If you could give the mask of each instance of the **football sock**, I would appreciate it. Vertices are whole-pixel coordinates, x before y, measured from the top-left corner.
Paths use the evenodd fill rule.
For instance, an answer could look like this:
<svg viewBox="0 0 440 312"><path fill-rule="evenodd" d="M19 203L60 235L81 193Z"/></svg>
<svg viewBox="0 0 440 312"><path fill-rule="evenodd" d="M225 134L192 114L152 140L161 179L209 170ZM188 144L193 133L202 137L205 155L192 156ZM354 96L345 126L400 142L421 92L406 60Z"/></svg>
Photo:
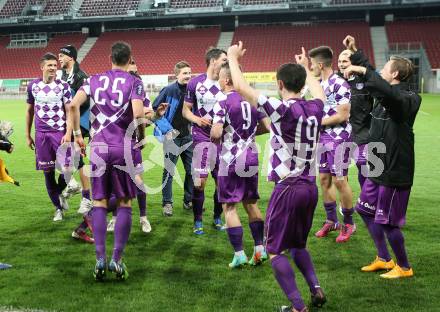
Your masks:
<svg viewBox="0 0 440 312"><path fill-rule="evenodd" d="M218 201L218 196L217 189L216 189L213 196L214 204L214 219L220 218L223 210L222 208L222 204Z"/></svg>
<svg viewBox="0 0 440 312"><path fill-rule="evenodd" d="M124 207L122 206L117 209L118 213L117 214L117 221L115 225L114 234L114 242L115 240L112 259L116 261L116 262L120 260L124 249L128 241L131 229L132 221L132 212L131 207Z"/></svg>
<svg viewBox="0 0 440 312"><path fill-rule="evenodd" d="M82 193L82 197L87 199L90 200L90 190L84 190L83 188Z"/></svg>
<svg viewBox="0 0 440 312"><path fill-rule="evenodd" d="M141 190L138 189L137 192L137 199L139 207L140 213L140 217L145 217L146 215L146 193Z"/></svg>
<svg viewBox="0 0 440 312"><path fill-rule="evenodd" d="M344 224L348 224L353 225L353 221L352 216L354 212L354 209L352 208L342 208L343 218L343 220Z"/></svg>
<svg viewBox="0 0 440 312"><path fill-rule="evenodd" d="M294 261L304 277L309 287L312 294L316 294L316 289L320 287L314 268L309 252L305 248L299 249L293 248L295 249L291 249L291 254Z"/></svg>
<svg viewBox="0 0 440 312"><path fill-rule="evenodd" d="M47 192L49 196L49 197L56 209L62 209L60 203L59 196L60 194L58 186L55 180L55 171L45 171L44 173Z"/></svg>
<svg viewBox="0 0 440 312"><path fill-rule="evenodd" d="M242 226L237 226L239 227L233 227L227 228L227 232L230 242L233 247L235 252L237 252L243 250L243 244L242 240L243 236L243 230Z"/></svg>
<svg viewBox="0 0 440 312"><path fill-rule="evenodd" d="M293 307L297 310L301 311L305 306L298 289L296 284L294 271L291 266L287 257L283 255L278 255L271 259L271 263L274 275L280 286L291 303Z"/></svg>
<svg viewBox="0 0 440 312"><path fill-rule="evenodd" d="M107 223L106 219L107 209L102 207L93 207L92 222L92 226L94 231L94 235L96 255L96 259L106 259L106 233Z"/></svg>
<svg viewBox="0 0 440 312"><path fill-rule="evenodd" d="M192 201L193 205L194 221L202 221L203 210L203 206L205 198L204 190L200 190L196 188L194 188Z"/></svg>
<svg viewBox="0 0 440 312"><path fill-rule="evenodd" d="M60 195L65 188L66 188L67 184L65 180L64 174L60 174L58 177L58 183L57 183L59 190Z"/></svg>
<svg viewBox="0 0 440 312"><path fill-rule="evenodd" d="M394 226L388 225L382 225L387 237L397 259L397 263L400 267L405 268L410 268L410 265L408 261L406 252L405 248L404 239L403 233L401 232L400 228Z"/></svg>
<svg viewBox="0 0 440 312"><path fill-rule="evenodd" d="M381 225L374 222L374 217L370 216L360 213L360 215L366 225L371 237L373 240L377 250L378 257L386 261L387 262L391 260L391 257L388 251L384 230Z"/></svg>
<svg viewBox="0 0 440 312"><path fill-rule="evenodd" d="M262 221L257 221L249 223L249 226L251 230L252 236L254 240L254 244L255 246L259 245L263 245L264 229L264 222Z"/></svg>
<svg viewBox="0 0 440 312"><path fill-rule="evenodd" d="M331 202L327 203L324 203L324 205L327 217L327 220L337 223L338 221L337 215L336 212L336 202Z"/></svg>

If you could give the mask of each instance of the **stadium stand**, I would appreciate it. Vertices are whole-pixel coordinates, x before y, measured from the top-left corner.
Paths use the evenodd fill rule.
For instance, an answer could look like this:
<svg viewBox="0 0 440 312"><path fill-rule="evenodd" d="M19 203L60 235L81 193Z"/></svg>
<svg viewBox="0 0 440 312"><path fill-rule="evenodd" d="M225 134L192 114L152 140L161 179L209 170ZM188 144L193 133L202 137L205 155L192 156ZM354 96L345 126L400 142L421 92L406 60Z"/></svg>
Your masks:
<svg viewBox="0 0 440 312"><path fill-rule="evenodd" d="M169 7L171 8L178 9L182 8L207 7L213 7L220 6L224 5L222 0L170 0Z"/></svg>
<svg viewBox="0 0 440 312"><path fill-rule="evenodd" d="M330 5L340 5L344 6L349 5L361 5L380 4L389 4L392 2L389 0L331 0Z"/></svg>
<svg viewBox="0 0 440 312"><path fill-rule="evenodd" d="M136 10L139 6L139 0L128 0L124 1L116 0L84 0L78 12L80 16L88 17L91 16L98 16L121 15L127 15L129 10Z"/></svg>
<svg viewBox="0 0 440 312"><path fill-rule="evenodd" d="M73 0L66 0L62 1L54 0L46 0L46 4L43 11L43 15L47 15L47 16L52 15L67 14L73 2Z"/></svg>
<svg viewBox="0 0 440 312"><path fill-rule="evenodd" d="M39 67L38 61L45 52L51 52L57 54L59 50L63 45L70 44L80 47L86 39L86 35L77 33L69 34L57 35L50 39L47 46L43 48L6 48L10 40L8 37L3 37L0 41L0 61L2 65L0 68L0 79L9 78L35 78L41 76L41 71Z"/></svg>
<svg viewBox="0 0 440 312"><path fill-rule="evenodd" d="M101 35L94 46L89 52L81 64L82 68L89 73L95 73L102 72L109 69L110 65L109 60L109 53L111 45L116 41L122 38L131 45L134 57L138 66L139 72L143 74L164 74L171 73L175 63L181 60L187 60L192 66L193 73L201 73L205 71L204 55L207 48L216 45L220 34L220 27L214 27L212 28L206 28L190 30L155 31L151 30L134 31L126 32L108 32Z"/></svg>
<svg viewBox="0 0 440 312"><path fill-rule="evenodd" d="M389 44L391 45L395 43L411 43L420 42L424 47L431 65L432 69L440 69L440 21L399 21L388 23L386 25L386 30Z"/></svg>
<svg viewBox="0 0 440 312"><path fill-rule="evenodd" d="M238 0L234 2L236 3L234 4L241 5L265 5L276 4L287 3L290 1L286 0Z"/></svg>
<svg viewBox="0 0 440 312"><path fill-rule="evenodd" d="M27 3L27 0L7 0L7 1L0 12L0 18L5 18L17 16L20 16L24 9Z"/></svg>
<svg viewBox="0 0 440 312"><path fill-rule="evenodd" d="M250 72L254 72L275 71L278 66L284 63L290 62L294 60L294 54L299 53L302 44L307 50L320 45L329 45L334 51L336 55L343 49L342 41L348 32L357 38L358 46L364 50L370 60L374 65L373 51L368 23L359 23L316 24L297 26L241 26L236 29L234 36L233 42L243 41L247 50L247 54L243 61L244 70ZM337 62L334 60L334 68L337 69Z"/></svg>

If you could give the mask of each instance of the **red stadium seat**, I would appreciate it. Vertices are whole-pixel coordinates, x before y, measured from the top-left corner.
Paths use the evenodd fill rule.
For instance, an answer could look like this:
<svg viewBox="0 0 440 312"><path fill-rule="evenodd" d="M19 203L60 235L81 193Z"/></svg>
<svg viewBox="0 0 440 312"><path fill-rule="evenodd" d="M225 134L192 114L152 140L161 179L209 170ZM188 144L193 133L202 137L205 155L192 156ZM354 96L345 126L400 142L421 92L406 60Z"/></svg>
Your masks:
<svg viewBox="0 0 440 312"><path fill-rule="evenodd" d="M358 46L364 50L370 61L374 64L373 52L369 27L367 23L359 22L361 23L343 23L321 24L314 24L303 26L241 26L237 28L234 34L233 42L243 41L245 46L248 49L246 57L241 61L245 71L252 72L276 71L280 64L294 61L294 54L301 52L301 45L308 49L322 45L327 45L331 47L336 55L343 50L342 40L349 33L357 38ZM336 70L337 67L336 59L333 65Z"/></svg>
<svg viewBox="0 0 440 312"><path fill-rule="evenodd" d="M89 73L95 73L102 72L110 68L109 57L111 45L122 38L131 45L134 57L137 63L139 72L143 74L171 74L174 66L178 61L185 60L191 64L193 73L201 73L206 70L206 66L204 62L204 54L208 47L216 45L220 34L220 27L209 28L189 30L155 31L151 30L122 32L111 32L103 33L81 64L82 68Z"/></svg>
<svg viewBox="0 0 440 312"><path fill-rule="evenodd" d="M39 67L39 60L44 53L49 52L55 53L57 55L61 47L67 44L72 44L79 49L86 39L86 35L77 33L73 34L57 35L49 40L47 47L43 48L9 48L5 47L9 44L10 39L7 37L0 38L0 62L3 64L0 67L0 79L11 78L35 78L41 76L41 71Z"/></svg>
<svg viewBox="0 0 440 312"><path fill-rule="evenodd" d="M422 43L425 49L432 68L435 69L440 69L440 57L438 51L440 51L440 21L432 20L434 21L398 21L386 24L386 30L389 44L400 43L411 43L409 42L417 43L415 42Z"/></svg>

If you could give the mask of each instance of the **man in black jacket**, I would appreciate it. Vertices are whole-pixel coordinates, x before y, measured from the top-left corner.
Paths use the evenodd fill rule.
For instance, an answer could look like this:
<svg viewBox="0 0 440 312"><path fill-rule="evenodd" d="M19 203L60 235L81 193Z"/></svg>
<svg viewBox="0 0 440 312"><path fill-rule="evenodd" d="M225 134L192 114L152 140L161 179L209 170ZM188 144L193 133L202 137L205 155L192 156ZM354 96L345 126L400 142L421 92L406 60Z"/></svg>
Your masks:
<svg viewBox="0 0 440 312"><path fill-rule="evenodd" d="M358 75L353 75L346 79L351 89L351 99L350 116L349 120L352 127L352 139L356 146L354 153L354 157L358 171L358 179L361 189L366 178L362 173L362 168L366 168L367 162L367 145L369 138L369 130L371 122L371 113L373 105L373 98L365 86L365 77ZM368 61L362 50L358 50L355 43L355 39L351 36L348 36L342 41L346 48L339 56L338 61L339 75L343 76L345 69L351 65L358 65L366 67L372 70L376 70Z"/></svg>
<svg viewBox="0 0 440 312"><path fill-rule="evenodd" d="M405 223L406 212L411 188L413 183L415 161L414 152L414 138L413 125L421 103L421 96L410 90L408 82L413 73L413 65L410 60L400 57L391 57L379 74L368 68L360 66L349 66L344 73L346 78L354 73L365 76L365 87L369 90L375 101L372 113L370 132L369 155L372 155L373 150L370 144L377 143L386 146L386 153L375 155L382 163L378 162L371 164L376 168L383 164L383 171L374 176L370 175L364 183L356 208L366 224L376 246L378 254L375 260L369 265L362 268L364 272L393 269L389 272L381 275L382 278L393 279L413 276L413 271L408 261L401 228ZM387 249L385 234L397 258L397 264L395 265Z"/></svg>
<svg viewBox="0 0 440 312"><path fill-rule="evenodd" d="M60 79L68 83L72 92L73 97L88 77L86 73L80 69L77 59L77 49L72 45L66 45L60 49L58 57L62 69L60 73ZM84 162L81 155L78 167L82 188L82 199L77 213L83 214L84 220L72 233L72 238L83 240L90 243L93 243L93 239L88 236L85 231L90 223L90 220L88 214L92 207L92 203L90 199L90 182L88 177L84 174L83 170ZM80 127L83 137L89 136L89 101L80 107L81 121L81 127ZM72 176L71 181L65 181L69 183L61 195L66 199L80 191L81 188Z"/></svg>

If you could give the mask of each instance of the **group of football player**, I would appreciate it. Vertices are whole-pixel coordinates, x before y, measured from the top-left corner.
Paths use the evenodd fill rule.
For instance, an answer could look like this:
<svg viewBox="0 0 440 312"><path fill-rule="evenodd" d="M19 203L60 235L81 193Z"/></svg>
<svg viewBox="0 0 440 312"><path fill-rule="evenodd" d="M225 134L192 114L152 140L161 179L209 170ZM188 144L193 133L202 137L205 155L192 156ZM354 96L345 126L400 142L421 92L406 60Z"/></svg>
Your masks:
<svg viewBox="0 0 440 312"><path fill-rule="evenodd" d="M410 89L409 81L413 73L413 64L406 58L392 57L378 74L357 45L354 37L347 36L343 41L344 50L338 56L338 73L333 71L333 52L330 47L322 46L296 54L294 62L281 65L276 74L278 98L267 96L250 86L243 75L239 60L246 57L242 41L226 50L211 47L205 55L206 73L191 78L191 65L183 61L175 65L176 81L163 89L152 106L135 66L130 46L123 42L115 42L111 49L111 70L88 77L78 67L76 49L71 45L61 48L58 56L47 52L40 61L43 77L29 82L26 121L27 144L36 151L37 170L43 170L48 194L55 208L54 222L62 220L68 197L82 189L82 199L79 210L84 219L71 236L96 244L96 262L93 274L96 280L103 280L107 271L115 273L118 279L126 279L129 274L121 257L130 234L132 219L132 199L137 197L140 209L140 223L144 232L151 232L151 226L146 216L146 189L142 179L143 168L141 151L146 125L154 124L156 134L164 144L163 215L172 216L171 182L178 156L182 158L186 170L184 207L194 212L193 235L204 235L203 216L207 178L210 172L215 182L213 227L219 231L226 231L234 251L231 268L259 264L269 259L275 278L292 305L281 307L281 311L308 311L296 285L294 272L287 256L289 252L309 285L312 305L321 307L326 301L306 245L318 200L317 175L321 186L326 219L315 236L319 238L327 237L332 231L339 231L336 243L347 242L357 229L352 216L356 209L364 222L377 249L377 256L372 263L360 269L365 272L387 270L381 278L400 278L413 276L413 271L408 261L401 229L405 222L406 211L414 174L414 143L413 124L422 99ZM258 206L258 149L255 136L269 132L269 147L268 180L275 183L264 218ZM248 259L243 247L243 228L236 208L241 202L247 214L254 243L252 258ZM357 204L353 207L353 193L347 178L349 165L353 158L356 164L361 191ZM114 245L112 257L107 262L106 235L108 230L114 231ZM84 171L85 136L90 136L90 173ZM72 169L80 169L81 188L75 181ZM396 264L388 252L387 240L397 258ZM58 59L62 67L62 75L57 77ZM35 117L35 141L30 133ZM107 214L113 210L113 219L107 223ZM343 216L342 223L338 219L338 207ZM93 233L93 239L86 232L88 227ZM57 168L62 171L57 179L55 173ZM225 223L220 218L223 211Z"/></svg>

